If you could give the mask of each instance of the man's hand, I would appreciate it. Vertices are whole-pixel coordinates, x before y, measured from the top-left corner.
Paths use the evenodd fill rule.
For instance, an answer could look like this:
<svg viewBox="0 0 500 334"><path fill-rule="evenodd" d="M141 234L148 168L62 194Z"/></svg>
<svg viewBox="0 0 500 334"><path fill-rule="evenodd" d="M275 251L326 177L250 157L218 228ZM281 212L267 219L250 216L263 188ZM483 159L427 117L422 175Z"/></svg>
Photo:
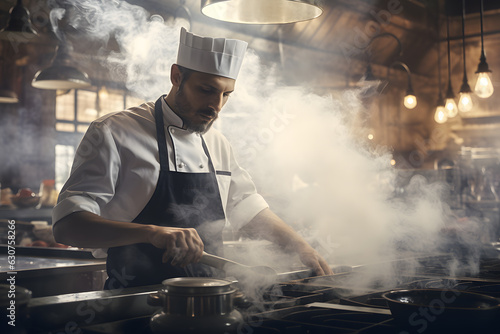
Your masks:
<svg viewBox="0 0 500 334"><path fill-rule="evenodd" d="M324 259L318 252L311 247L305 249L298 252L300 258L303 264L313 269L314 273L317 275L332 275L333 272L326 261Z"/></svg>
<svg viewBox="0 0 500 334"><path fill-rule="evenodd" d="M165 249L162 260L164 264L171 259L171 265L178 266L184 267L189 264L199 262L203 252L204 246L203 242L195 229L191 228L180 228L156 226L153 230L148 239L151 244L160 249Z"/></svg>
<svg viewBox="0 0 500 334"><path fill-rule="evenodd" d="M302 262L307 266L313 269L316 275L329 275L333 274L326 261L295 231L268 208L258 213L254 218L241 229L242 232L254 238L259 237L269 240L279 245L286 250L298 253Z"/></svg>

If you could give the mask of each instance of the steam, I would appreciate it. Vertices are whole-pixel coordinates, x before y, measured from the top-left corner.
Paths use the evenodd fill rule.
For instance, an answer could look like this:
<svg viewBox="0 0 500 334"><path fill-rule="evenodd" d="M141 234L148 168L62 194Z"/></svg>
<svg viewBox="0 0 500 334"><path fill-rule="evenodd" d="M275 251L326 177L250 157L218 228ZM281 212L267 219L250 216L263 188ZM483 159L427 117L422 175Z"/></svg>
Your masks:
<svg viewBox="0 0 500 334"><path fill-rule="evenodd" d="M368 132L362 125L367 113L362 103L363 89L356 89L323 96L312 93L303 87L288 87L274 76L276 70L263 68L255 54L249 53L237 83L236 93L221 116L221 129L234 145L241 164L249 170L262 194L266 196L275 211L304 235L331 264L368 265L359 286L367 286L377 276L384 275L389 287L400 268L394 266L393 260L404 259L405 274L415 273L419 264L416 257L453 252L448 274L477 273L480 253L480 226L473 220L464 221L457 228L457 218L445 200L449 189L447 183L431 182L423 175L400 172L391 165L392 154L387 148L373 148L365 139ZM445 232L454 226L453 236ZM458 251L454 241L466 250Z"/></svg>
<svg viewBox="0 0 500 334"><path fill-rule="evenodd" d="M175 62L176 58L180 27L181 21L164 22L162 16L149 14L144 8L129 4L123 1L71 0L70 1L74 8L71 23L81 31L85 32L90 39L102 42L106 46L114 40L119 44L119 51L108 52L104 46L99 52L102 65L111 71L111 80L126 83L126 87L137 96L146 100L154 100L167 91L169 86L170 65Z"/></svg>
<svg viewBox="0 0 500 334"><path fill-rule="evenodd" d="M428 182L422 175L406 175L407 183L400 185L401 176L391 164L392 154L387 148L375 148L365 142L364 121L367 112L362 102L363 89L355 89L324 95L315 94L306 87L288 86L281 79L277 68L262 64L257 54L249 49L236 84L236 90L215 125L231 140L241 165L250 171L260 191L268 200L274 210L301 233L330 263L355 265L374 264L377 273L395 274L390 261L404 256L411 267L418 262L411 257L421 254L429 254L445 251L442 246L446 239L441 232L457 221L444 199L447 189L445 184ZM106 65L113 69L114 80L125 80L128 89L147 99L153 100L170 89L168 80L170 64L175 63L180 27L165 23L161 17L149 15L143 8L120 1L72 1L79 14L79 25L92 38L107 43L112 37L119 43L119 52L103 53ZM454 270L465 263L472 271L477 271L478 224L470 224L467 232L462 234L463 229L455 229L462 244L476 250L466 253L466 261L454 262ZM274 258L265 247L254 247L250 261L267 260ZM372 278L367 274L366 282Z"/></svg>
<svg viewBox="0 0 500 334"><path fill-rule="evenodd" d="M52 27L54 33L61 42L65 42L65 37L64 35L59 28L59 21L63 18L66 11L65 9L61 8L56 8L51 10L49 16Z"/></svg>

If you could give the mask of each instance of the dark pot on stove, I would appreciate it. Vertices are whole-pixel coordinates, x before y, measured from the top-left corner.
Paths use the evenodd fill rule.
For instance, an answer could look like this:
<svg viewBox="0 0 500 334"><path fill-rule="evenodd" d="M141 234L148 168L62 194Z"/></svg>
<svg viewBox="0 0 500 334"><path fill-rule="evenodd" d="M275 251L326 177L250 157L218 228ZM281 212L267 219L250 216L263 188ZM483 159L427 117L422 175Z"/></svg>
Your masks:
<svg viewBox="0 0 500 334"><path fill-rule="evenodd" d="M233 301L236 290L230 286L232 282L220 279L196 277L180 277L166 280L162 282L163 288L155 294L150 295L149 301L150 305L161 305L162 309L155 313L150 320L150 327L153 333L157 334L164 333L207 333L211 334L236 333L239 326L243 325L243 319L239 311L235 310Z"/></svg>

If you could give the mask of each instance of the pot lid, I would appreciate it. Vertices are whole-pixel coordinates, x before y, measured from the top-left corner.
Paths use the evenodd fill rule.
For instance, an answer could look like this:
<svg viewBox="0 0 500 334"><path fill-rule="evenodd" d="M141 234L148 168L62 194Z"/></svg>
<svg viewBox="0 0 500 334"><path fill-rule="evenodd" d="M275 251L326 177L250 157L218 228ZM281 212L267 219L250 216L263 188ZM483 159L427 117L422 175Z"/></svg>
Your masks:
<svg viewBox="0 0 500 334"><path fill-rule="evenodd" d="M226 280L213 278L203 277L180 277L178 278L173 278L165 280L162 282L164 289L169 293L194 294L199 294L206 295L223 293L228 292L235 292L231 287L232 282Z"/></svg>

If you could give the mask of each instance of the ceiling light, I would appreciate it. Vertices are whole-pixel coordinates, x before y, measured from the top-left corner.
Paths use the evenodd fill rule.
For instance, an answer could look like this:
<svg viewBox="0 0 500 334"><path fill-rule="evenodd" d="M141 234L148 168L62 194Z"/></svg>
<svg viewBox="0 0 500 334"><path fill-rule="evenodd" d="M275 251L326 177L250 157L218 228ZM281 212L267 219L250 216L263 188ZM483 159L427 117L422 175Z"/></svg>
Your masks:
<svg viewBox="0 0 500 334"><path fill-rule="evenodd" d="M437 49L438 61L437 65L438 71L438 89L439 87L438 99L436 105L436 109L434 115L434 120L439 124L447 123L446 122L448 118L443 97L442 95L441 84L441 59L440 48L440 44L438 41L437 45L438 51ZM438 24L437 30L439 31L439 21Z"/></svg>
<svg viewBox="0 0 500 334"><path fill-rule="evenodd" d="M190 31L191 29L192 23L191 14L190 10L186 7L185 2L185 0L181 0L180 3L179 7L176 8L174 12L174 25L186 28L186 30Z"/></svg>
<svg viewBox="0 0 500 334"><path fill-rule="evenodd" d="M0 89L0 103L18 103L19 101L18 97L16 93L10 90L4 90Z"/></svg>
<svg viewBox="0 0 500 334"><path fill-rule="evenodd" d="M387 80L389 80L390 70L393 67L398 65L404 69L407 75L408 80L408 84L406 92L404 99L404 104L407 109L413 109L416 107L417 103L417 99L413 90L411 78L411 73L409 68L405 63L398 61L390 65L387 70Z"/></svg>
<svg viewBox="0 0 500 334"><path fill-rule="evenodd" d="M368 63L365 74L363 76L363 80L366 81L377 81L380 79L377 79L373 73L372 68L370 63Z"/></svg>
<svg viewBox="0 0 500 334"><path fill-rule="evenodd" d="M71 65L71 60L69 55L73 47L66 43L59 45L51 66L38 72L35 76L32 82L33 87L41 89L60 89L64 90L85 88L91 86L90 80L87 74L79 70Z"/></svg>
<svg viewBox="0 0 500 334"><path fill-rule="evenodd" d="M202 0L201 5L201 10L204 15L218 20L235 23L250 24L280 24L291 23L309 20L319 17L323 11L317 4L317 0L216 0Z"/></svg>
<svg viewBox="0 0 500 334"><path fill-rule="evenodd" d="M458 109L455 100L454 101L455 96L453 92L453 90L451 80L451 73L450 54L450 50L449 27L449 19L447 15L447 44L448 50L447 48L448 62L448 87L446 95L445 107L447 114L447 118L451 118L455 117L458 113Z"/></svg>
<svg viewBox="0 0 500 334"><path fill-rule="evenodd" d="M488 98L493 94L494 90L491 80L490 75L491 71L488 66L485 55L484 51L483 30L483 10L484 12L483 4L483 0L481 0L480 18L481 26L481 51L480 62L478 68L476 72L477 76L477 80L475 86L474 91L477 96L481 98Z"/></svg>
<svg viewBox="0 0 500 334"><path fill-rule="evenodd" d="M463 60L463 81L460 90L460 95L458 107L459 111L464 112L471 111L473 107L473 103L471 97L471 93L472 91L468 83L466 68L466 63L465 40L465 0L462 0L462 38Z"/></svg>
<svg viewBox="0 0 500 334"><path fill-rule="evenodd" d="M36 36L37 32L33 29L30 17L29 11L22 5L22 0L18 0L16 4L10 11L8 22L6 27L0 31L0 36L7 39L12 40L19 40L28 39Z"/></svg>
<svg viewBox="0 0 500 334"><path fill-rule="evenodd" d="M434 120L439 124L442 124L446 122L448 118L447 113L447 109L446 111L445 105L441 92L439 92L439 96L438 98L437 105L434 116Z"/></svg>

